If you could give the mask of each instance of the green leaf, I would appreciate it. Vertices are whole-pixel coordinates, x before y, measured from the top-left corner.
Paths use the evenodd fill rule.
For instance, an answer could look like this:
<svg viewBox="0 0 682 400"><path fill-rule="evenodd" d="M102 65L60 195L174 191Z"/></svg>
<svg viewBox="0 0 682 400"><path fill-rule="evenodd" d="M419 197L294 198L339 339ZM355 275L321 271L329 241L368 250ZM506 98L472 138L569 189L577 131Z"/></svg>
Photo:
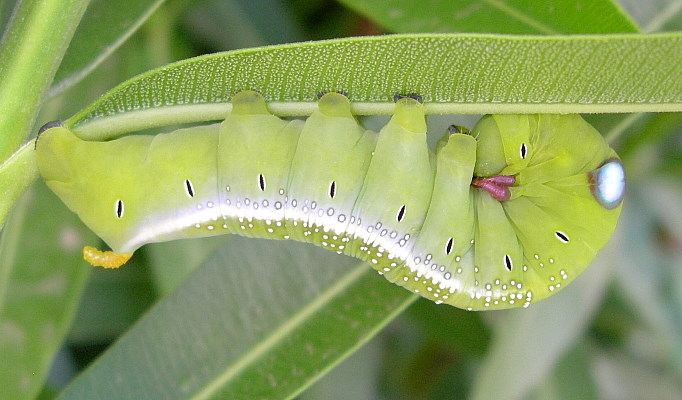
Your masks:
<svg viewBox="0 0 682 400"><path fill-rule="evenodd" d="M167 294L175 289L195 270L222 246L230 240L232 236L225 235L203 238L151 244L143 249L148 259L157 288L161 294Z"/></svg>
<svg viewBox="0 0 682 400"><path fill-rule="evenodd" d="M682 33L675 34L550 37L471 35L403 35L357 38L293 44L219 53L182 61L141 75L118 86L66 122L82 136L91 139L109 138L119 134L155 126L223 119L229 108L230 97L241 90L252 89L260 91L270 103L270 110L281 115L307 115L316 107L315 98L320 91L342 91L348 93L356 114L389 114L393 108L393 95L400 93L418 93L423 97L426 113L546 113L668 111L682 111Z"/></svg>
<svg viewBox="0 0 682 400"><path fill-rule="evenodd" d="M17 200L38 176L37 164L35 159L34 142L32 141L27 143L0 165L0 231L1 231L7 216Z"/></svg>
<svg viewBox="0 0 682 400"><path fill-rule="evenodd" d="M61 59L87 5L90 0L24 0L18 4L7 29L2 36L0 48L0 111L0 160L4 160L18 149L22 142L27 136L44 95L47 90Z"/></svg>
<svg viewBox="0 0 682 400"><path fill-rule="evenodd" d="M577 3L563 0L545 0L541 2L534 0L466 0L432 1L396 0L381 1L353 0L339 0L345 4L391 31L403 33L412 32L470 32L526 34L544 34L548 35L574 33L631 33L638 32L638 28L630 18L612 0L591 0Z"/></svg>
<svg viewBox="0 0 682 400"><path fill-rule="evenodd" d="M82 259L81 248L86 241L93 240L94 235L40 183L20 200L3 234L0 243L0 361L0 398L17 400L34 398L41 388L54 354L61 343L72 321L80 295L90 270Z"/></svg>
<svg viewBox="0 0 682 400"><path fill-rule="evenodd" d="M291 398L372 336L390 319L415 300L415 295L387 282L368 267L348 257L338 256L306 244L265 241L238 237L232 240L201 267L179 288L160 303L61 394L60 399L149 398L177 398L188 399L223 398L228 399Z"/></svg>
<svg viewBox="0 0 682 400"><path fill-rule="evenodd" d="M78 82L113 52L139 28L142 24L165 0L92 0L83 17L83 23L79 25L70 44L67 52L55 76L53 85L47 96L51 97Z"/></svg>

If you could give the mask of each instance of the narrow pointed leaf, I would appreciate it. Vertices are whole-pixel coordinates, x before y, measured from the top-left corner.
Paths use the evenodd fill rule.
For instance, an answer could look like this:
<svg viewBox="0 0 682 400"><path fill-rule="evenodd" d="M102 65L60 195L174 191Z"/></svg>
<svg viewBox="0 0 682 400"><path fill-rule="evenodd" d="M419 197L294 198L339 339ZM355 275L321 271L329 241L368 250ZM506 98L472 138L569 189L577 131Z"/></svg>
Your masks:
<svg viewBox="0 0 682 400"><path fill-rule="evenodd" d="M281 115L306 115L314 110L316 97L322 91L340 91L348 93L357 114L390 114L395 93L416 93L422 96L427 113L550 113L662 111L682 111L682 33L643 36L633 35L551 37L473 35L402 35L355 38L274 46L214 54L187 60L148 72L122 84L66 122L84 137L99 139L154 126L223 119L228 110L230 97L244 89L259 90L266 98L272 111Z"/></svg>
<svg viewBox="0 0 682 400"><path fill-rule="evenodd" d="M323 250L300 243L285 243L236 237L220 250L173 293L163 300L91 367L60 395L60 399L153 398L203 399L214 398L227 399L290 398L302 390L374 334L389 320L415 299L413 294L387 282L367 266L347 257L337 257Z"/></svg>
<svg viewBox="0 0 682 400"><path fill-rule="evenodd" d="M610 0L595 0L579 3L556 0L538 2L534 0L476 0L424 1L402 0L376 1L358 0L339 0L342 2L393 32L475 32L494 33L539 34L593 33L638 32L637 27L615 2Z"/></svg>

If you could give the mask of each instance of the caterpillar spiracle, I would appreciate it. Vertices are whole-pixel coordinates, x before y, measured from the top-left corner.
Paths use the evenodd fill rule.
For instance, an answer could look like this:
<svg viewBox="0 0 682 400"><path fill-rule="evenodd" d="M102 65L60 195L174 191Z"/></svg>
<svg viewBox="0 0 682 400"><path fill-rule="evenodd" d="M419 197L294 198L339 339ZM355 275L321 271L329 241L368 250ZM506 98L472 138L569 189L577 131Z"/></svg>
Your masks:
<svg viewBox="0 0 682 400"><path fill-rule="evenodd" d="M613 232L621 209L625 183L623 165L601 135L578 115L489 115L482 118L470 133L451 128L431 151L426 142L426 123L422 104L411 97L397 100L391 120L377 133L363 128L351 113L349 99L335 92L320 97L317 109L305 120L283 120L269 113L263 97L249 90L234 96L232 110L222 123L182 129L154 136L133 135L106 142L83 141L64 126L51 126L38 137L36 147L39 170L46 183L113 251L84 248L85 259L94 265L116 268L127 261L135 250L147 243L231 233L253 237L300 240L364 260L384 277L428 299L470 310L499 309L529 305L562 289L585 269Z"/></svg>

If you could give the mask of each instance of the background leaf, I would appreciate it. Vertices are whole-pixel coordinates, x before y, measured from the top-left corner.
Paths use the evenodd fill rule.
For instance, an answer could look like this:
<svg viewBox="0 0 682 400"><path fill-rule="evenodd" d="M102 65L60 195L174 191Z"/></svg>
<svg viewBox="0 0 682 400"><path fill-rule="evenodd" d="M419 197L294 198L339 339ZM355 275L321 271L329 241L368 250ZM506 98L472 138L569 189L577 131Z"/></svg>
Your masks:
<svg viewBox="0 0 682 400"><path fill-rule="evenodd" d="M48 98L53 96L79 81L123 43L165 0L119 0L114 2L106 0L92 0L83 18L83 23L79 25L70 44L67 52L54 78L54 82L48 94Z"/></svg>
<svg viewBox="0 0 682 400"><path fill-rule="evenodd" d="M299 243L293 244L235 237L200 268L177 290L163 300L60 396L64 399L121 398L228 398L232 399L283 398L302 390L313 380L370 337L393 316L415 300L413 294L382 280L375 272L351 258L339 255L330 265L328 252Z"/></svg>
<svg viewBox="0 0 682 400"><path fill-rule="evenodd" d="M81 254L81 246L96 237L41 183L23 197L13 214L0 241L0 360L0 398L17 400L34 398L39 391L49 368L54 353L62 341L73 319L80 295L90 271L84 265ZM15 245L22 242L21 247ZM39 237L43 240L34 240Z"/></svg>
<svg viewBox="0 0 682 400"><path fill-rule="evenodd" d="M564 33L586 34L591 33L617 33L638 32L637 27L627 15L612 0L598 0L575 2L556 0L539 2L532 0L513 0L509 1L491 0L453 0L445 2L437 0L428 0L417 2L409 0L391 0L379 2L358 0L341 0L342 3L367 16L377 23L393 32L471 32L554 35Z"/></svg>

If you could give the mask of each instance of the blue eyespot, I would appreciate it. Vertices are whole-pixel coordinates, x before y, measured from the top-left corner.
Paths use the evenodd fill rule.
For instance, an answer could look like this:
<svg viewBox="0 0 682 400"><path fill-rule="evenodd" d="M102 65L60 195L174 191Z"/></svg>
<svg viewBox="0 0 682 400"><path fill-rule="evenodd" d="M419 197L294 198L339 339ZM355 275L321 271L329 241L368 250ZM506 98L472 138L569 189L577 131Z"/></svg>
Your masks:
<svg viewBox="0 0 682 400"><path fill-rule="evenodd" d="M625 189L625 175L623 166L620 160L614 158L606 161L598 168L588 173L588 178L592 195L599 204L606 209L614 209L620 204L623 198Z"/></svg>

